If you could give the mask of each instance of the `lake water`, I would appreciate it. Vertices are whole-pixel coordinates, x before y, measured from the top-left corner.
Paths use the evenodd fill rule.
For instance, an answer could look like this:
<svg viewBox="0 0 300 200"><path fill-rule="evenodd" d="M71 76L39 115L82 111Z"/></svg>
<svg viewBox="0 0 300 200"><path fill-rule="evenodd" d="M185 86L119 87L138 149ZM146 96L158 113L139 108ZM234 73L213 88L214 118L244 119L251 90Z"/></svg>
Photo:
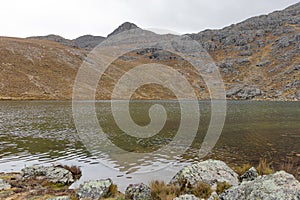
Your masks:
<svg viewBox="0 0 300 200"><path fill-rule="evenodd" d="M231 165L239 165L247 163L257 164L259 159L263 157L278 163L285 160L289 157L296 157L300 152L300 102L268 102L246 101L228 101L226 120L222 133L213 151L204 158L198 158L199 149L206 134L210 120L211 111L209 102L203 101L199 102L201 117L198 131L189 149L183 155L170 156L170 152L151 153L169 143L175 136L179 126L181 110L177 101L135 101L130 104L130 113L135 123L141 126L147 125L150 121L148 110L152 104L161 104L166 108L167 120L163 128L156 137L138 139L124 134L118 127L112 117L110 101L100 101L95 103L99 124L112 143L128 152L134 152L138 153L147 152L152 156L145 156L134 161L130 155L124 154L115 157L110 155L110 149L98 141L90 141L101 144L101 150L94 154L82 140L82 136L78 135L72 113L72 103L68 101L0 101L0 170L5 172L18 171L24 167L34 164L49 165L56 163L81 166L83 176L73 187L85 180L111 177L120 187L123 191L128 183L145 182L155 179L163 179L167 181L177 171L171 170L171 166L180 166L195 162L202 159L212 158L222 160ZM151 171L151 167L158 167L166 164L170 165L162 169L158 169L159 173L150 173L144 171ZM181 141L176 145L179 150L182 146ZM86 129L92 133L94 130Z"/></svg>

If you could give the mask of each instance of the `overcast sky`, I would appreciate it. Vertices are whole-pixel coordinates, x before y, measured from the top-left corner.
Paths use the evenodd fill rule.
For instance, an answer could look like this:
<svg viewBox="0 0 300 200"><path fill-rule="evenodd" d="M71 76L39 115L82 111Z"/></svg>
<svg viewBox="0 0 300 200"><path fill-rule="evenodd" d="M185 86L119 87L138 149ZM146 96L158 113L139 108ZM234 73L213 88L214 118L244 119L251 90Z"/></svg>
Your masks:
<svg viewBox="0 0 300 200"><path fill-rule="evenodd" d="M126 21L132 22L143 28L155 28L172 30L181 33L194 33L209 28L221 28L230 24L239 22L252 16L269 13L275 10L283 9L292 4L299 2L299 0L0 0L0 36L6 36L23 37L40 35L57 34L70 39L87 34L106 36L122 23Z"/></svg>

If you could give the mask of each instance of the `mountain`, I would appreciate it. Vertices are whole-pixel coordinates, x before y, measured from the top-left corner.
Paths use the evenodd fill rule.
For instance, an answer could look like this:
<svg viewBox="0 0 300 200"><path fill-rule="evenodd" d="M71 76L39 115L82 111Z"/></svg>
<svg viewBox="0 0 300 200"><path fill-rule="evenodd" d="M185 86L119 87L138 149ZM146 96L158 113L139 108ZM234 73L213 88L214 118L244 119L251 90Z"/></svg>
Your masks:
<svg viewBox="0 0 300 200"><path fill-rule="evenodd" d="M28 37L28 39L45 40L47 40L59 43L66 46L71 47L78 47L78 46L73 40L69 40L62 37L58 35L50 34L51 35L43 36L38 36Z"/></svg>
<svg viewBox="0 0 300 200"><path fill-rule="evenodd" d="M78 46L77 47L85 49L92 49L102 42L104 39L105 41L105 37L99 36L86 35L79 37L74 40L73 39L74 43Z"/></svg>
<svg viewBox="0 0 300 200"><path fill-rule="evenodd" d="M138 26L134 24L129 22L126 22L121 25L106 37L109 37L115 35L124 31L130 30L133 29L139 28Z"/></svg>
<svg viewBox="0 0 300 200"><path fill-rule="evenodd" d="M276 11L272 13L251 18L239 23L217 30L207 30L188 35L201 44L216 62L219 68L226 87L228 99L284 100L300 100L300 2L280 11ZM22 39L15 38L0 37L0 84L0 99L71 99L73 86L77 71L91 49L103 41L106 37L86 35L73 40L69 40L55 35L49 35ZM128 53L112 63L112 68L106 71L104 78L99 83L101 90L97 90L96 99L109 99L114 85L123 73L140 64L151 62L156 62L171 66L185 75L200 99L208 99L209 95L205 84L199 75L193 71L192 67L185 61L178 65L178 58L170 53L153 48ZM146 85L137 90L133 98L143 99L160 98L170 99L175 98L174 94L162 87ZM133 28L139 28L134 24L126 22L113 31L108 37Z"/></svg>
<svg viewBox="0 0 300 200"><path fill-rule="evenodd" d="M42 36L38 36L28 37L27 39L47 40L51 41L56 42L69 47L80 48L88 50L92 50L94 48L104 40L105 40L105 37L99 36L87 35L81 36L73 40L66 39L62 37L57 35L51 34L52 35ZM129 22L126 22L120 25L120 26L107 36L108 37L115 35L124 31L133 29L138 28L140 28L138 26L134 24Z"/></svg>

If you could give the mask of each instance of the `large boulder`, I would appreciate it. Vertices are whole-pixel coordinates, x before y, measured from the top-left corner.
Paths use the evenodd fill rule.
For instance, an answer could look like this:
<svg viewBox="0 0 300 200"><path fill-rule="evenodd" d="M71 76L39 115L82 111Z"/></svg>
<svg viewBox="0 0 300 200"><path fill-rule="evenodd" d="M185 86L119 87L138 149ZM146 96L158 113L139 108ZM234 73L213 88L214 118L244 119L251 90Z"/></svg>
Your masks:
<svg viewBox="0 0 300 200"><path fill-rule="evenodd" d="M109 196L109 189L112 184L112 183L111 179L104 179L102 180L94 180L85 182L79 186L79 188L76 193L76 197L80 199L91 199L89 200L100 199L98 198Z"/></svg>
<svg viewBox="0 0 300 200"><path fill-rule="evenodd" d="M221 200L243 199L246 200L259 199L270 200L295 199L300 199L300 184L298 180L296 180L294 176L283 171L280 171L270 175L265 176L261 176L252 181L243 181L239 186L234 186L227 190L219 196Z"/></svg>
<svg viewBox="0 0 300 200"><path fill-rule="evenodd" d="M140 184L130 184L126 189L125 194L125 198L129 200L151 200L151 191L150 187L142 183L138 183Z"/></svg>
<svg viewBox="0 0 300 200"><path fill-rule="evenodd" d="M180 196L173 199L174 200L198 200L200 199L195 196L190 194L186 194L184 195L180 195Z"/></svg>
<svg viewBox="0 0 300 200"><path fill-rule="evenodd" d="M214 185L218 182L226 182L231 185L237 185L239 182L238 178L238 174L236 173L230 168L222 161L216 160L210 160L212 159L190 165L185 167L181 170L172 178L171 183L174 184L180 184L184 182L191 183L189 184L194 185L199 182L203 182L208 184L212 186L213 185Z"/></svg>
<svg viewBox="0 0 300 200"><path fill-rule="evenodd" d="M74 180L71 172L61 167L49 167L41 166L33 165L35 166L26 167L21 170L21 176L24 178L29 178L44 179L50 182L54 183L58 183L69 184L74 182Z"/></svg>
<svg viewBox="0 0 300 200"><path fill-rule="evenodd" d="M6 190L11 188L11 185L6 182L5 180L1 179L0 180L0 192L2 190Z"/></svg>

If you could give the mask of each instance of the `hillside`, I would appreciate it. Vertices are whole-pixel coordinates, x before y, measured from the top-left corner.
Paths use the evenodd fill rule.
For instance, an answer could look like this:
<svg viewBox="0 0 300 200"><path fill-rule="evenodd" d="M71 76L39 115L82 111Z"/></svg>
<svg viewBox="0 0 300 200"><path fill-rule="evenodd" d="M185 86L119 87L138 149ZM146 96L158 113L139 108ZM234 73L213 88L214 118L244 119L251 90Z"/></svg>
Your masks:
<svg viewBox="0 0 300 200"><path fill-rule="evenodd" d="M251 18L240 23L218 30L206 30L189 36L201 43L206 50L210 53L219 68L227 89L227 98L232 99L257 99L280 100L300 100L300 2L282 11L277 11L270 14ZM73 40L69 40L56 35L49 35L22 39L14 38L0 37L0 78L1 82L0 89L0 99L72 99L72 89L77 70L90 50L105 39L104 37L87 35ZM183 63L179 68L176 59L170 59L173 55L158 49L153 49L146 52L131 52L114 62L111 69L106 72L106 76L100 81L101 89L97 91L97 99L108 99L116 80L122 75L120 71L114 70L114 65L122 67L123 72L141 63L156 62L169 65L186 75L200 99L205 99L209 97L205 85L202 80L187 63ZM175 96L164 88L157 86L147 86L139 89L133 98L144 99L163 98L170 99ZM136 27L136 25L127 22L120 26L107 37Z"/></svg>

